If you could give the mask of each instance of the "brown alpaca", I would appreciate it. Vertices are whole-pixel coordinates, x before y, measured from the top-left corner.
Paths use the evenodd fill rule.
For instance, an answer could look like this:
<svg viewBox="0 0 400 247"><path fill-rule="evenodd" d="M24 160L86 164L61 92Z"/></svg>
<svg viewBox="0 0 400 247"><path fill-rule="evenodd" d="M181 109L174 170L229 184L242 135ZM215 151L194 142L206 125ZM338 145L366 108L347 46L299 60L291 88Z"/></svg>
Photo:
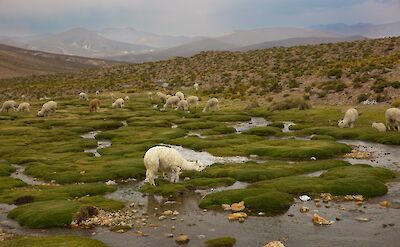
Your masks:
<svg viewBox="0 0 400 247"><path fill-rule="evenodd" d="M89 108L90 112L97 112L99 110L100 106L100 100L98 99L92 99L89 103Z"/></svg>

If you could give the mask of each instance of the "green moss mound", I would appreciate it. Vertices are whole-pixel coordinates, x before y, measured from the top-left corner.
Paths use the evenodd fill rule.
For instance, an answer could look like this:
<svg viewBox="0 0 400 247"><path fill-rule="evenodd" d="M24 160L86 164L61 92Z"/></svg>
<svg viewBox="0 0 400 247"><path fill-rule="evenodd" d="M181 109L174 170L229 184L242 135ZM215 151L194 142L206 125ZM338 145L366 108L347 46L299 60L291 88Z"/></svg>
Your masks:
<svg viewBox="0 0 400 247"><path fill-rule="evenodd" d="M0 243L0 247L28 247L26 246L33 247L108 247L100 241L88 238L89 237L65 236L58 236L56 237L23 237L15 239L5 241Z"/></svg>
<svg viewBox="0 0 400 247"><path fill-rule="evenodd" d="M200 207L207 208L219 207L224 203L230 204L244 200L247 208L258 211L262 211L268 214L278 214L286 212L293 202L293 197L303 194L307 194L330 193L334 195L353 195L360 194L367 198L384 195L388 190L384 182L396 177L395 173L383 168L376 168L366 165L353 165L333 168L329 170L320 177L292 176L282 177L274 179L261 181L253 184L244 189L218 192L208 195L200 201Z"/></svg>
<svg viewBox="0 0 400 247"><path fill-rule="evenodd" d="M72 221L74 214L78 211L81 206L88 205L93 205L108 210L119 209L123 207L122 203L110 200L100 197L86 197L79 200L51 200L29 203L18 207L9 212L8 217L12 218L22 225L31 228L40 228L63 227L69 226Z"/></svg>
<svg viewBox="0 0 400 247"><path fill-rule="evenodd" d="M236 243L236 239L232 237L221 237L219 238L213 239L205 241L205 245L208 247L233 247Z"/></svg>

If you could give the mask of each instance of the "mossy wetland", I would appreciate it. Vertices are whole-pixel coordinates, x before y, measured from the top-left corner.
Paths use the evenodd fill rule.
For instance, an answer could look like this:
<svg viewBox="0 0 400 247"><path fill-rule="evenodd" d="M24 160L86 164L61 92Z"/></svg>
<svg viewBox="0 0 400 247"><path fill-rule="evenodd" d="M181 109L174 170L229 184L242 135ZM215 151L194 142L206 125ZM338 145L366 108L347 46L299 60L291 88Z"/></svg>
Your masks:
<svg viewBox="0 0 400 247"><path fill-rule="evenodd" d="M291 224L286 214L292 214L301 202L297 198L305 193L315 199L322 193L329 193L334 196L361 195L370 201L388 194L388 183L398 182L398 169L388 170L378 164L352 164L344 160L344 155L351 152L353 148L339 141L347 139L371 142L389 145L400 145L400 133L392 132L380 133L370 127L372 121L384 122L384 110L388 107L382 105L358 107L361 114L354 129L338 129L337 122L343 115L344 106L317 106L303 110L295 109L271 111L264 105L244 111L246 103L236 100L226 100L222 102L220 111L203 114L201 106L188 112L170 110L160 111L156 100L150 98L144 93L130 93L124 109L111 109L111 96L105 93L98 96L102 104L99 113L89 113L87 103L75 97L70 97L55 99L59 105L57 113L45 118L36 117L36 111L43 102L33 101L31 113L12 112L0 114L0 204L19 204L7 213L8 218L16 221L25 229L49 229L50 234L39 237L16 237L4 242L4 246L23 246L28 240L40 247L44 244L51 246L58 241L71 242L71 247L77 241L84 246L104 246L96 238L113 247L112 241L122 236L119 243L130 243L128 238L141 232L153 232L144 240L138 240L138 246L166 241L165 233L170 231L169 227L173 224L181 231L199 235L201 231L187 225L196 224L206 227L202 222L206 220L215 231L204 233L207 239L230 235L236 237L238 246L244 246L239 233L245 226L265 229L264 224L276 224L275 219L285 218L284 223ZM174 145L197 152L199 156L206 154L222 159L201 172L184 172L179 183L169 183L160 176L156 181L157 187L141 184L145 177L143 155L151 147L160 144ZM84 233L88 238L53 236L51 229L64 229L67 235L77 235L68 230L75 214L84 206L94 206L101 210L112 212L129 208L129 204L147 199L155 201L146 204L138 211L147 215L146 221L123 234L100 230L93 230L98 234ZM221 204L230 204L244 201L249 218L243 225L220 220L227 216L221 209ZM179 220L171 223L160 223L157 218L165 208L176 209L170 205L166 206L165 201L181 201ZM129 188L137 193L138 201L127 201L111 195L122 188ZM44 183L37 185L28 184L10 175L15 173L18 166L24 167L24 174ZM253 117L265 118L269 124L252 125L237 132L234 127L241 123L251 122ZM202 245L206 239L193 235L192 243ZM283 130L285 122L294 122L289 132ZM232 161L225 163L223 157L238 158L241 162ZM258 245L269 239L256 239L253 244ZM100 141L107 141L111 144L98 148ZM277 236L284 233L275 230L270 234ZM246 186L235 188L235 184L240 182ZM306 175L321 171L317 177ZM86 151L95 149L99 156ZM225 230L220 230L224 224L231 225ZM122 92L114 92L115 95L129 95ZM206 191L200 197L197 191ZM219 220L211 219L214 213ZM169 247L176 244L171 240ZM235 228L240 230L234 234ZM222 189L231 186L229 190ZM156 231L155 224L159 225Z"/></svg>

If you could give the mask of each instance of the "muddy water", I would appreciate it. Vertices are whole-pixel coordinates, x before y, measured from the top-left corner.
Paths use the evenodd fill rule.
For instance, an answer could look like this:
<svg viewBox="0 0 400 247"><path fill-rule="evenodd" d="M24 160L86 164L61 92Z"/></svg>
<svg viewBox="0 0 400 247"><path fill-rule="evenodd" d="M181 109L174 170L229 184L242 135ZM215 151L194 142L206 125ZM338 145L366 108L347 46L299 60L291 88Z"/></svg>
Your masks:
<svg viewBox="0 0 400 247"><path fill-rule="evenodd" d="M17 170L15 172L10 175L10 177L21 180L27 184L30 185L48 185L48 183L41 181L31 177L24 174L25 168L25 167L13 164L12 167L13 167Z"/></svg>
<svg viewBox="0 0 400 247"><path fill-rule="evenodd" d="M354 159L349 158L343 159L353 164L368 164L373 166L382 167L392 170L400 172L400 146L388 145L381 144L377 143L368 142L353 140L339 140L338 142L344 143L348 145L353 146L358 150L371 153L374 159L370 160Z"/></svg>
<svg viewBox="0 0 400 247"><path fill-rule="evenodd" d="M97 148L85 149L84 152L94 154L95 157L101 157L101 155L98 151L99 149L103 149L111 146L112 144L111 140L97 140ZM92 131L85 134L81 135L82 138L87 139L95 139L96 135L102 131ZM124 124L124 126L128 126L126 125Z"/></svg>
<svg viewBox="0 0 400 247"><path fill-rule="evenodd" d="M189 235L190 243L186 246L203 246L204 240L223 236L231 236L237 239L236 247L262 246L267 242L274 240L281 240L287 246L305 247L316 246L326 247L335 246L370 247L380 246L397 247L400 240L400 182L388 183L389 191L387 195L367 201L362 207L356 206L353 202L331 203L329 208L322 207L317 208L312 201L304 202L297 201L284 215L272 217L265 217L251 216L244 223L230 222L226 219L227 212L219 211L204 211L198 208L198 201L206 194L228 189L237 189L244 188L249 184L237 182L230 187L205 190L199 190L193 193L180 197L174 201L162 197L143 194L137 191L141 183L135 183L120 185L117 191L107 195L107 198L123 201L128 205L133 202L138 215L149 215L146 225L135 226L135 229L123 234L112 232L108 229L100 227L88 230L64 229L38 230L30 230L19 226L16 222L6 218L6 212L14 207L0 204L0 227L21 235L85 235L102 241L112 247L133 246L141 247L148 246L176 246L174 239L167 238L166 234L173 233L175 237L181 233ZM362 148L370 149L378 163L371 161L371 165L382 166L395 170L400 159L398 148L379 144L345 140L340 142L352 145L358 145ZM245 157L216 157L206 152L197 152L177 146L173 146L187 159L198 159L208 165L215 163L238 163L250 160ZM314 212L336 223L330 226L314 226L310 220ZM179 214L176 220L167 219L162 221L158 221L158 216L166 209L177 210ZM392 204L391 208L385 209L379 208L378 203L383 200L389 200ZM305 214L300 213L299 208L302 204L310 208L310 212ZM146 237L138 237L136 233L137 229L150 235ZM306 174L313 177L321 175L324 171ZM364 160L348 160L352 163L368 163ZM365 218L368 222L360 222L355 219L360 217ZM95 138L95 133L89 134ZM344 207L345 211L338 209ZM174 226L175 230L170 229Z"/></svg>
<svg viewBox="0 0 400 247"><path fill-rule="evenodd" d="M243 132L255 127L267 126L271 124L273 122L270 122L261 117L251 117L251 118L250 122L241 123L235 124L237 125L232 126L238 133Z"/></svg>
<svg viewBox="0 0 400 247"><path fill-rule="evenodd" d="M214 156L211 154L207 152L202 151L200 152L178 146L172 145L167 145L163 144L163 145L171 147L177 150L183 157L184 158L188 160L198 160L202 162L205 166L209 166L213 164L220 163L220 164L233 163L242 163L252 160L249 158L241 156L229 157L220 157Z"/></svg>
<svg viewBox="0 0 400 247"><path fill-rule="evenodd" d="M317 208L312 201L303 203L298 200L284 215L273 217L261 217L253 216L248 218L244 223L230 222L226 219L227 212L217 211L203 211L197 207L201 195L193 194L180 198L176 201L169 201L160 197L136 195L129 199L129 188L122 200L129 202L137 202L138 197L145 205L139 213L147 212L149 216L148 225L157 223L158 227L141 226L140 231L150 235L146 237L137 237L134 230L121 234L110 232L104 229L97 229L97 233L94 237L114 247L127 246L176 246L174 240L166 237L167 233L172 233L176 236L180 233L188 234L191 240L188 246L203 246L204 238L208 239L223 236L234 236L238 241L235 246L263 246L266 242L279 239L283 241L287 246L305 247L314 246L381 246L398 246L400 225L400 215L397 208L380 209L377 203L384 199L394 201L399 199L399 191L391 191L390 195L368 202L362 207L356 206L354 202L336 203L331 203L329 208ZM330 226L314 226L311 221L313 212L336 222ZM176 220L167 219L160 222L157 218L166 209L176 210L180 213ZM299 208L302 204L310 208L310 212L306 214L299 213ZM360 217L367 218L369 222L360 222L355 219ZM111 194L110 198L119 199L118 192ZM345 207L346 211L339 210L339 207ZM170 230L174 226L177 230Z"/></svg>
<svg viewBox="0 0 400 247"><path fill-rule="evenodd" d="M291 132L293 131L291 129L290 131L290 126L296 125L294 124L296 123L285 121L281 123L285 124L284 125L283 130L282 128L282 132L286 133Z"/></svg>

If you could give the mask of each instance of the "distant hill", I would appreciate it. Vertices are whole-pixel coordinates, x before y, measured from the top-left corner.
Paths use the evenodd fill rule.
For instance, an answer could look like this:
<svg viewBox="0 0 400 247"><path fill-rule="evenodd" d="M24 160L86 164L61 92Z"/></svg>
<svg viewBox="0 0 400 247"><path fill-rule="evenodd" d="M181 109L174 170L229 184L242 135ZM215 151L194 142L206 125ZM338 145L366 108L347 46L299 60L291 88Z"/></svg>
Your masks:
<svg viewBox="0 0 400 247"><path fill-rule="evenodd" d="M220 41L238 46L248 46L265 42L275 41L288 39L295 38L320 37L340 37L340 35L326 32L322 31L300 28L295 28L284 27L280 28L262 28L258 29L237 31L233 33L221 36L216 39Z"/></svg>
<svg viewBox="0 0 400 247"><path fill-rule="evenodd" d="M323 31L327 31L338 34L343 35L359 35L370 38L374 38L391 37L400 36L400 22L394 22L392 23L378 24L362 23L351 25L349 25L342 23L323 25L312 26L313 29Z"/></svg>
<svg viewBox="0 0 400 247"><path fill-rule="evenodd" d="M137 55L128 55L113 57L108 58L119 61L136 63L165 60L174 57L189 57L199 53L203 51L226 51L233 50L239 48L238 46L231 44L222 42L216 39L208 38L196 41L190 43L175 47L159 51L145 53Z"/></svg>
<svg viewBox="0 0 400 247"><path fill-rule="evenodd" d="M240 51L245 51L263 49L275 47L290 47L300 45L312 45L332 43L347 42L368 39L362 36L347 36L345 37L311 37L297 38L293 38L275 41L264 42L262 43L249 46L241 47L237 50Z"/></svg>
<svg viewBox="0 0 400 247"><path fill-rule="evenodd" d="M106 28L95 32L104 37L109 39L127 43L148 46L160 49L164 49L173 47L181 45L192 42L202 38L196 37L177 36L165 35L161 35L148 32L140 31L133 28Z"/></svg>
<svg viewBox="0 0 400 247"><path fill-rule="evenodd" d="M8 78L20 76L39 75L63 72L72 72L87 68L91 68L115 64L115 62L107 61L98 59L94 59L72 56L62 55L42 52L38 51L28 50L0 44L0 78Z"/></svg>
<svg viewBox="0 0 400 247"><path fill-rule="evenodd" d="M260 29L248 30L239 31L214 38L206 38L198 40L185 44L167 49L150 52L146 52L139 54L133 54L111 57L110 59L121 61L137 63L151 61L156 61L163 60L178 56L183 57L189 57L204 51L229 51L242 50L241 47L246 47L250 45L257 45L263 42L274 42L286 39L293 38L292 44L291 46L301 44L301 42L297 43L295 39L314 37L321 40L332 39L338 39L342 37L336 34L332 34L325 32L299 28L264 28ZM319 42L312 42L308 40L312 44Z"/></svg>
<svg viewBox="0 0 400 247"><path fill-rule="evenodd" d="M394 38L370 39L339 43L275 48L253 50L244 52L218 51L203 52L187 58L177 57L157 62L134 64L124 64L98 69L83 70L76 73L44 75L0 80L0 99L6 99L11 94L15 96L29 93L35 97L42 95L72 95L79 91L92 92L96 90L111 90L156 91L161 90L168 93L172 93L180 90L189 93L194 83L200 84L199 96L238 99L247 99L270 102L299 97L309 100L313 104L340 104L355 105L361 100L369 99L381 102L390 102L399 98L400 92L400 37ZM159 84L160 79L170 85L166 88L162 88ZM25 88L30 88L28 93ZM209 41L214 45L214 41Z"/></svg>
<svg viewBox="0 0 400 247"><path fill-rule="evenodd" d="M108 39L101 36L95 32L82 28L76 28L60 33L48 35L42 38L27 41L22 48L26 48L48 52L69 55L74 55L90 57L97 57L116 56L118 55L138 53L154 49L148 46L131 44Z"/></svg>

